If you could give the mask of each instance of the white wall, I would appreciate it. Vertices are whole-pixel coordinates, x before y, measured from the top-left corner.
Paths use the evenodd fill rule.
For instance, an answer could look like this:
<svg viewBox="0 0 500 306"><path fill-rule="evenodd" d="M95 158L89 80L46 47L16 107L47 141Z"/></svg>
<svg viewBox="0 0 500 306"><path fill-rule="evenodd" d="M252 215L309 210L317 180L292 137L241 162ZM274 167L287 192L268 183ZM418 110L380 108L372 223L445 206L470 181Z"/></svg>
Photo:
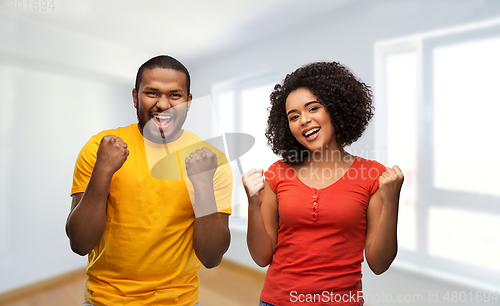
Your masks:
<svg viewBox="0 0 500 306"><path fill-rule="evenodd" d="M370 85L374 86L374 44L379 41L475 22L500 16L500 1L457 1L403 0L401 1L363 1L336 14L289 30L287 34L275 37L214 57L198 61L191 66L195 86L194 95L205 95L210 93L213 84L246 75L268 71L278 71L282 78L300 66L310 62L323 60L340 62L352 70L361 80ZM365 295L372 295L372 299L367 299L367 305L387 305L389 294L392 298L392 303L399 304L396 300L399 294L410 294L414 302L407 303L440 305L445 304L444 295L460 291L474 294L479 290L490 290L494 286L485 287L477 286L467 280L458 280L449 275L438 275L419 267L404 267L396 264L382 276L376 276L365 266L363 266ZM245 224L243 220L232 219L233 241L226 257L257 268L251 259L246 248L246 243L239 241L245 238L244 230ZM361 139L347 150L371 159L375 148L375 125L373 121ZM467 305L477 305L474 298L460 304ZM440 293L438 301L434 300L436 292ZM373 120L377 121L377 109ZM421 294L423 300L419 300Z"/></svg>
<svg viewBox="0 0 500 306"><path fill-rule="evenodd" d="M74 163L80 149L91 136L103 130L136 122L131 93L137 68L147 57L88 38L76 36L63 30L31 23L0 12L0 142L0 293L85 266L87 257L80 257L71 251L65 232L65 223L70 207L70 192Z"/></svg>

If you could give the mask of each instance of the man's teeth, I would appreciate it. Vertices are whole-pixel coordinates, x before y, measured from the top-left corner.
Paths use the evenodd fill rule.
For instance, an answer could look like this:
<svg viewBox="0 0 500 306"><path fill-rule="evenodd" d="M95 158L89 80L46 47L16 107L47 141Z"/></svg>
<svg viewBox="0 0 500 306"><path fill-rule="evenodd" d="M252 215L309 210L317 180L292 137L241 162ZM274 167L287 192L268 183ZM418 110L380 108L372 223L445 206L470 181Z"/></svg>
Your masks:
<svg viewBox="0 0 500 306"><path fill-rule="evenodd" d="M311 130L310 130L305 133L305 137L308 137L314 133L320 130L318 129L320 128L315 128Z"/></svg>
<svg viewBox="0 0 500 306"><path fill-rule="evenodd" d="M156 115L155 117L161 120L167 120L173 118L173 116L169 115L165 115L159 114L161 115Z"/></svg>

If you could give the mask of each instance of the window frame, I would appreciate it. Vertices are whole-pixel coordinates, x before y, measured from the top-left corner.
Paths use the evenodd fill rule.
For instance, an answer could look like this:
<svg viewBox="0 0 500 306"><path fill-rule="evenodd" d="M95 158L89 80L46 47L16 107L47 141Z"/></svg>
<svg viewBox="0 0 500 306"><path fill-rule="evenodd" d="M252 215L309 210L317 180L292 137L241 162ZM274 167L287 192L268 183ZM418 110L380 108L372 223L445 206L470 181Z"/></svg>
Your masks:
<svg viewBox="0 0 500 306"><path fill-rule="evenodd" d="M428 244L430 235L429 228L429 213L431 208L451 208L477 212L500 214L500 197L496 196L463 191L457 191L434 187L434 166L433 111L433 50L439 47L488 38L500 37L500 20L494 20L473 25L464 26L415 35L399 39L377 42L375 46L375 84L374 89L377 114L375 121L376 130L375 147L379 155L379 161L386 164L387 142L387 115L386 61L388 56L411 51L416 52L417 60L417 114L417 152L416 169L418 169L416 180L416 226L417 242L416 251L400 249L394 265L402 269L442 279L454 283L483 290L487 289L493 292L499 289L494 285L500 283L500 272L471 264L437 257L429 254Z"/></svg>
<svg viewBox="0 0 500 306"><path fill-rule="evenodd" d="M242 111L241 104L241 93L246 90L266 85L272 83L276 84L280 82L277 70L270 70L253 73L213 84L211 93L219 122L222 122L222 115L221 111L223 107L220 100L220 96L226 92L233 91L233 96L234 114L231 126L233 130L229 131L223 131L223 133L230 132L240 132L242 128L241 123L242 122L239 118L245 115ZM246 231L247 217L247 207L246 195L240 180L233 179L233 204L233 208L239 207L233 210L232 220L235 229ZM245 173L241 173L243 176Z"/></svg>

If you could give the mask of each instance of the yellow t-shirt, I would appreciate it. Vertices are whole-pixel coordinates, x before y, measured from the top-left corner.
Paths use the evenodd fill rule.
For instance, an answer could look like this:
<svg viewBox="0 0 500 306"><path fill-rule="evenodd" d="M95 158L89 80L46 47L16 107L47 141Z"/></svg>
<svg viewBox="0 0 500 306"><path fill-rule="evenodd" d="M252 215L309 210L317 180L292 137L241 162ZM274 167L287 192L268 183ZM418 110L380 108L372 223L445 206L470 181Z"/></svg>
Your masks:
<svg viewBox="0 0 500 306"><path fill-rule="evenodd" d="M229 164L224 154L210 144L202 141L192 133L185 131L179 139L165 146L145 141L136 123L126 127L104 131L94 136L85 144L76 161L71 194L84 192L89 181L96 158L96 153L102 137L110 134L120 137L128 146L130 153L124 164L113 176L110 187L107 204L107 217L105 229L99 243L88 255L87 278L85 294L87 298L94 305L195 305L198 301L198 274L200 263L195 254L192 241L193 232L194 212L191 200L194 196L193 188L186 175L184 160L192 151L206 147L216 153L219 166L214 176L214 190L218 211L231 214L232 176ZM167 169L172 175L161 176L162 169ZM176 158L166 158L167 152Z"/></svg>

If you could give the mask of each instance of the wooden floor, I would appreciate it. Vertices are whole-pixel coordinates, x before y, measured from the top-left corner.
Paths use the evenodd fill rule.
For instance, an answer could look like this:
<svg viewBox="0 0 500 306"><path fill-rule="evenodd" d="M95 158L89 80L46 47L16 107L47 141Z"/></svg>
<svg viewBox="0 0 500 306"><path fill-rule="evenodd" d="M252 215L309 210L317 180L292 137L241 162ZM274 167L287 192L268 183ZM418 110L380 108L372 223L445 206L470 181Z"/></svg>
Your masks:
<svg viewBox="0 0 500 306"><path fill-rule="evenodd" d="M245 267L226 260L224 260L219 267L209 270L202 267L200 271L200 302L202 306L222 306L226 305L235 306L258 306L259 296L263 286L264 278L264 273L260 271ZM6 294L0 295L0 306L80 306L83 301L83 291L86 278L84 270L72 273L64 278L64 281L59 281L57 285L46 285L40 284L11 292ZM56 283L55 280L50 283Z"/></svg>

